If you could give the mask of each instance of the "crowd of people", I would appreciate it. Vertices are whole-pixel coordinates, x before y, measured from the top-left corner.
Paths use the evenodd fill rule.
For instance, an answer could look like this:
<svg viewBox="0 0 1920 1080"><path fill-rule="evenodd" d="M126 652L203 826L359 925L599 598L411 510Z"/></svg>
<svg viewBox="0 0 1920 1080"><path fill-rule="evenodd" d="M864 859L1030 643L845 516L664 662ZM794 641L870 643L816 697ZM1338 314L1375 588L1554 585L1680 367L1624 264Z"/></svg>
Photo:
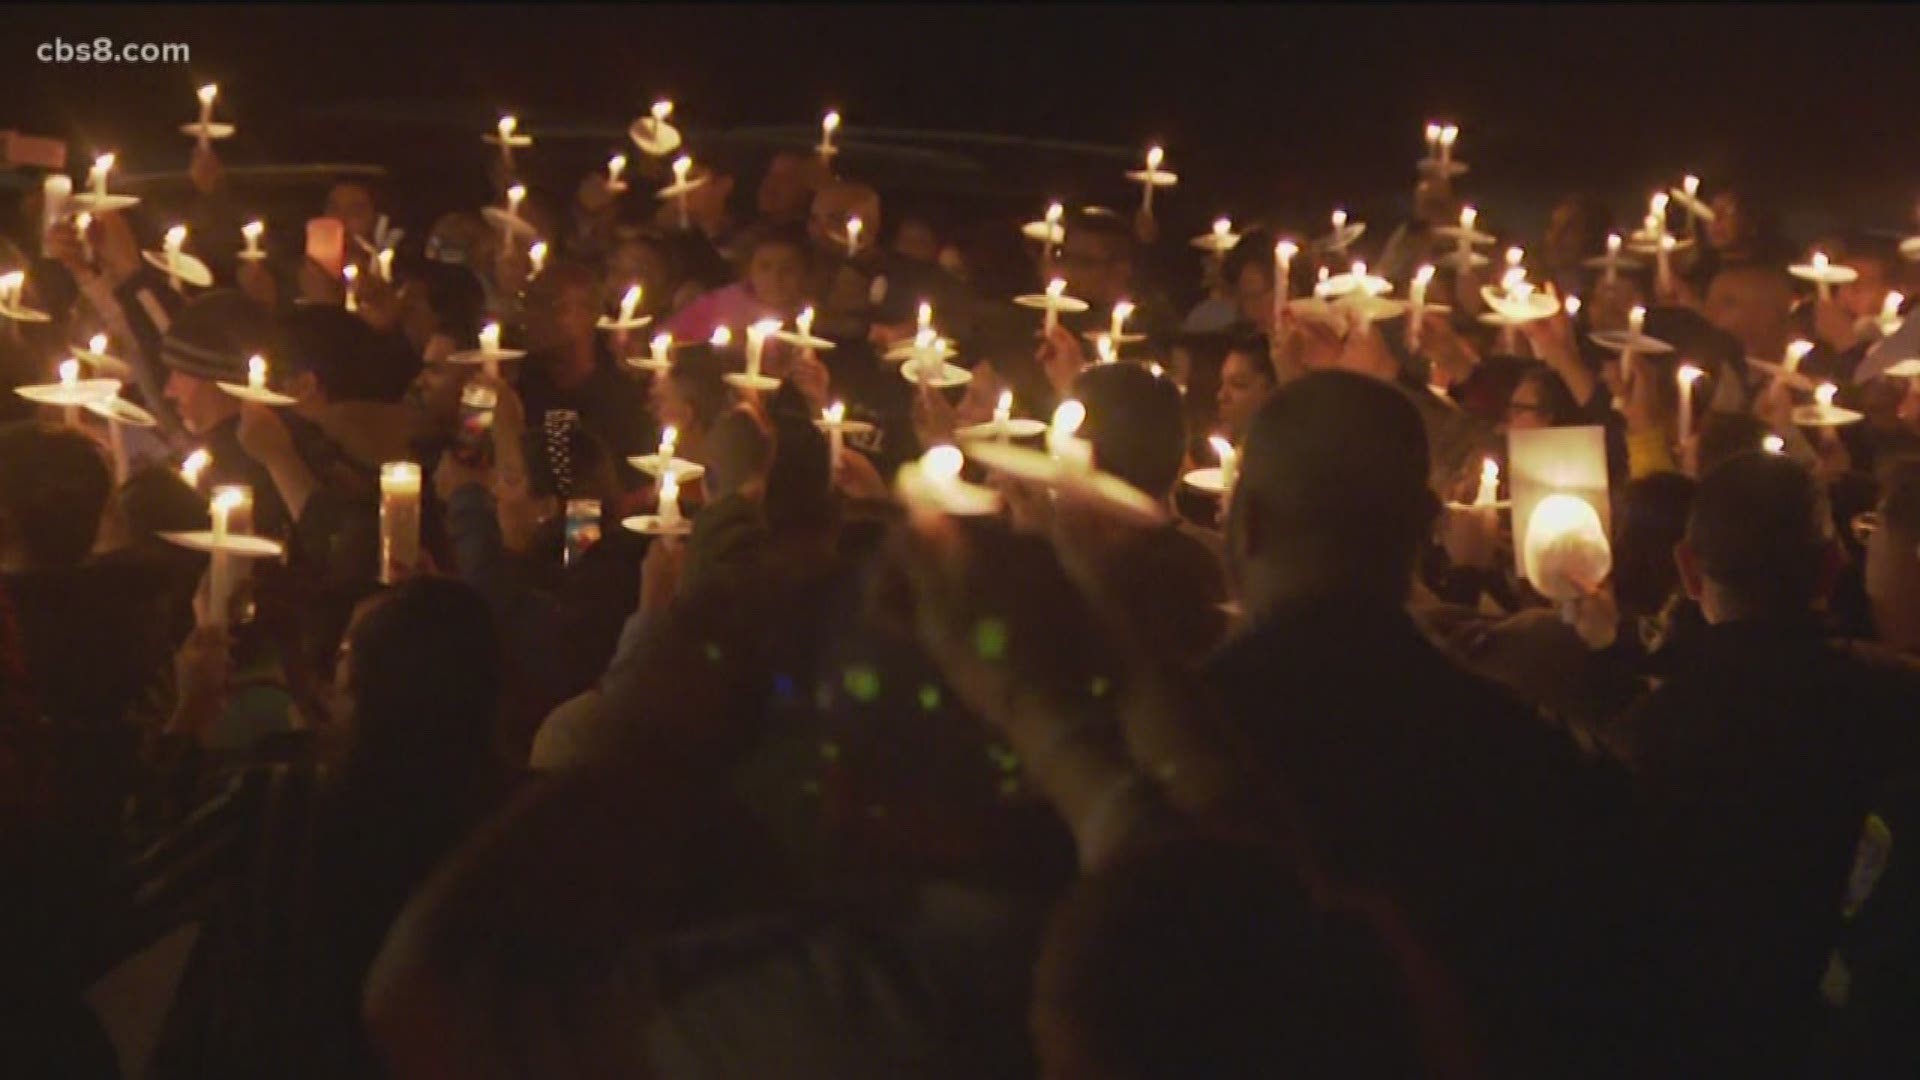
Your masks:
<svg viewBox="0 0 1920 1080"><path fill-rule="evenodd" d="M546 176L535 145L485 152L497 205L394 223L377 181L340 180L316 209L345 242L242 238L248 198L202 141L185 203L49 214L34 176L0 264L26 272L0 333L6 387L54 383L75 349L157 422L146 429L8 394L0 406L0 936L0 1057L34 1076L754 1077L1901 1076L1920 1071L1920 916L1907 840L1920 826L1920 395L1900 294L1920 295L1920 269L1872 231L1789 239L1735 178L1708 178L1703 213L1673 204L1668 252L1604 266L1617 209L1584 192L1558 202L1544 235L1474 260L1462 177L1424 169L1407 220L1345 230L1306 207L1220 229L1199 278L1147 204L1061 207L1022 242L1022 221L893 207L848 150L778 149L749 161L690 137L691 168L631 146L625 172ZM1608 569L1564 595L1515 556L1519 517L1508 439L1552 427L1601 431ZM1132 495L966 463L998 508L962 515L902 494L900 473L1009 416L1053 423L1024 444L1056 451L1061 403L1079 402L1091 468ZM249 532L283 545L214 590L207 555L168 538L209 527L212 489L250 488ZM418 562L395 567L383 542L381 466L406 460L425 476ZM213 282L198 288L155 253L175 220ZM1501 320L1494 300L1522 280L1554 299L1543 318ZM1421 305L1355 317L1333 280ZM259 357L285 407L236 396ZM1015 305L1056 282L1078 311ZM1813 262L1853 271L1830 287L1788 273Z"/></svg>

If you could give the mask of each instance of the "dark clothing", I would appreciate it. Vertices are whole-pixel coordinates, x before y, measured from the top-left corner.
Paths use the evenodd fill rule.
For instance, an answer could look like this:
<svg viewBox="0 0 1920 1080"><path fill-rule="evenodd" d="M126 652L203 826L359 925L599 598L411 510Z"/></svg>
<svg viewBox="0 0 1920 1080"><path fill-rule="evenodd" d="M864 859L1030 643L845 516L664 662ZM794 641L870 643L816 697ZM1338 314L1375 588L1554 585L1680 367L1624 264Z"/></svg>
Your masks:
<svg viewBox="0 0 1920 1080"><path fill-rule="evenodd" d="M1127 621L1150 656L1192 666L1211 653L1224 635L1227 620L1220 606L1227 600L1222 565L1214 549L1177 523L1131 532L1121 542L1101 556L1102 576L1108 580L1137 582L1137 587L1120 590L1118 599Z"/></svg>
<svg viewBox="0 0 1920 1080"><path fill-rule="evenodd" d="M1494 1076L1625 1076L1641 1066L1645 1023L1656 1014L1637 964L1648 954L1636 887L1628 789L1618 769L1580 754L1570 740L1496 688L1453 665L1424 640L1404 610L1326 601L1278 613L1226 648L1209 667L1209 680L1228 719L1243 729L1295 803L1312 849L1334 877L1383 893L1397 905L1462 986L1476 1020L1475 1036Z"/></svg>
<svg viewBox="0 0 1920 1080"><path fill-rule="evenodd" d="M1811 619L1798 623L1746 621L1709 627L1677 673L1626 720L1624 748L1641 786L1661 849L1664 885L1680 908L1688 948L1686 969L1697 977L1700 1015L1681 1021L1706 1039L1712 1066L1728 1075L1785 1075L1804 1070L1822 970L1839 936L1842 900L1862 822L1888 784L1920 767L1920 670L1832 644Z"/></svg>
<svg viewBox="0 0 1920 1080"><path fill-rule="evenodd" d="M556 385L549 374L550 359L540 353L531 354L524 363L518 389L523 401L529 437L534 440L533 455L544 453L544 414L555 409L578 412L583 428L602 443L616 460L615 470L627 488L637 486L639 476L626 463L627 457L651 454L658 446L659 433L653 418L645 384L620 371L603 341L597 340L594 372L580 385L564 389Z"/></svg>

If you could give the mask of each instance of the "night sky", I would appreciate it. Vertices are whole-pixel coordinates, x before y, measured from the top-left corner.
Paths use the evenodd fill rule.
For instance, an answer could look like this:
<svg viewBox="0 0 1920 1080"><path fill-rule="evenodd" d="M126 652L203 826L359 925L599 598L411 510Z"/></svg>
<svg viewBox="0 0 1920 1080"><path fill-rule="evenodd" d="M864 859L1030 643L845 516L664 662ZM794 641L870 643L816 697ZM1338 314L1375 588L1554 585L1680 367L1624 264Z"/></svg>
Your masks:
<svg viewBox="0 0 1920 1080"><path fill-rule="evenodd" d="M1282 206L1292 218L1319 221L1334 200L1385 209L1405 204L1427 119L1450 118L1463 127L1460 156L1474 166L1462 190L1484 205L1536 207L1552 195L1584 184L1613 194L1620 210L1635 210L1655 183L1694 170L1713 188L1737 177L1790 210L1845 209L1854 225L1902 228L1920 191L1920 151L1906 116L1920 100L1920 12L1908 7L1586 6L1149 6L1145 5L515 6L101 8L71 5L8 11L0 125L81 136L125 150L130 168L182 168L185 142L173 129L192 115L192 87L210 78L223 85L222 116L239 122L243 136L222 150L241 162L345 157L396 166L403 178L439 183L448 163L477 174L480 130L510 108L537 134L543 125L603 126L607 134L572 144L583 163L615 146L618 130L659 93L672 95L688 128L787 125L809 133L828 104L846 113L850 139L861 125L1023 135L1100 144L1114 157L1082 173L1036 156L995 159L1037 199L1053 193L1115 202L1130 198L1114 167L1157 139L1186 180L1169 210L1199 219ZM189 66L40 65L33 47L54 37L188 42L194 55Z"/></svg>

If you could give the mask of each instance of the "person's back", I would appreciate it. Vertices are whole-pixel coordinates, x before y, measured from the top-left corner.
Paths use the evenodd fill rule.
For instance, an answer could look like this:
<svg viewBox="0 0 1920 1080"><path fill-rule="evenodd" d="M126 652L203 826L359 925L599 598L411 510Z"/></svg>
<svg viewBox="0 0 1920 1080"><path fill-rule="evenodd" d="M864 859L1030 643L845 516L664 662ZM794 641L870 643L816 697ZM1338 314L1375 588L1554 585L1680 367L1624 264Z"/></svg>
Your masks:
<svg viewBox="0 0 1920 1080"><path fill-rule="evenodd" d="M1863 820L1886 787L1920 767L1920 671L1893 657L1830 641L1814 610L1839 564L1823 494L1806 470L1779 456L1756 453L1734 457L1703 479L1680 555L1683 580L1710 622L1686 664L1625 720L1621 749L1636 772L1664 858L1662 880L1684 920L1697 1028L1712 1062L1761 1070L1794 1068L1803 1058L1826 956L1838 937L1843 895Z"/></svg>
<svg viewBox="0 0 1920 1080"><path fill-rule="evenodd" d="M1462 984L1490 1065L1500 1075L1617 1075L1646 1034L1629 1010L1650 1014L1621 938L1640 929L1625 778L1610 764L1585 758L1568 738L1492 686L1456 667L1421 636L1404 607L1414 559L1434 513L1420 419L1396 389L1361 376L1335 372L1308 376L1282 389L1254 418L1229 518L1229 548L1251 628L1211 662L1208 677L1220 706L1283 781L1298 808L1310 846L1331 875L1389 896Z"/></svg>

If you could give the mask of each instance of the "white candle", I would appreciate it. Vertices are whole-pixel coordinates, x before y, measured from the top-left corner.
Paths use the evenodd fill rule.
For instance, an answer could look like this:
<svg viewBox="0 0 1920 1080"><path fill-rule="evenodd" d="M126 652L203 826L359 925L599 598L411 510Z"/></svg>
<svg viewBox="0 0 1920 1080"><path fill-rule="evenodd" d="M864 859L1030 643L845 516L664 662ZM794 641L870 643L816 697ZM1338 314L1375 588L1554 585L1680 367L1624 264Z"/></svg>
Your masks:
<svg viewBox="0 0 1920 1080"><path fill-rule="evenodd" d="M256 354L248 359L248 385L251 390L266 390L268 373L267 361L261 356Z"/></svg>
<svg viewBox="0 0 1920 1080"><path fill-rule="evenodd" d="M1059 312L1060 308L1059 301L1064 295L1066 284L1064 279L1054 278L1049 283L1046 289L1047 302L1044 311L1043 334L1050 335L1058 328Z"/></svg>
<svg viewBox="0 0 1920 1080"><path fill-rule="evenodd" d="M1654 224L1656 231L1654 235L1658 239L1663 239L1668 235L1667 228L1667 213L1670 196L1664 191L1658 191L1651 197L1649 207L1649 220Z"/></svg>
<svg viewBox="0 0 1920 1080"><path fill-rule="evenodd" d="M622 176L628 164L628 158L623 154L614 154L609 158L607 166L608 174L607 186L609 190L618 191L624 188Z"/></svg>
<svg viewBox="0 0 1920 1080"><path fill-rule="evenodd" d="M203 448L196 448L184 457L179 470L181 478L190 488L198 488L201 474L211 461L211 455Z"/></svg>
<svg viewBox="0 0 1920 1080"><path fill-rule="evenodd" d="M80 244L84 261L91 264L93 260L93 251L89 237L93 216L90 212L82 211L75 216L75 227Z"/></svg>
<svg viewBox="0 0 1920 1080"><path fill-rule="evenodd" d="M666 123L674 109L673 102L664 99L655 102L651 107L650 114L657 125Z"/></svg>
<svg viewBox="0 0 1920 1080"><path fill-rule="evenodd" d="M1427 155L1430 160L1438 160L1438 148L1441 132L1440 125L1430 122L1425 125L1425 138L1427 146Z"/></svg>
<svg viewBox="0 0 1920 1080"><path fill-rule="evenodd" d="M231 516L245 501L244 488L224 486L216 490L210 502L211 532L211 552L206 623L208 628L224 629L229 623L229 610L231 606L232 579L230 562L231 556L227 550Z"/></svg>
<svg viewBox="0 0 1920 1080"><path fill-rule="evenodd" d="M507 204L507 217L504 227L503 246L511 246L513 239L514 225L518 220L518 207L525 198L526 192L524 185L514 184L509 187L506 194Z"/></svg>
<svg viewBox="0 0 1920 1080"><path fill-rule="evenodd" d="M1607 250L1605 266L1605 281L1610 284L1617 280L1618 263L1623 241L1621 236L1616 233L1610 233L1607 238Z"/></svg>
<svg viewBox="0 0 1920 1080"><path fill-rule="evenodd" d="M163 238L164 253L167 261L170 286L176 292L182 292L179 274L179 260L187 233L186 226L176 225L168 229Z"/></svg>
<svg viewBox="0 0 1920 1080"><path fill-rule="evenodd" d="M1112 308L1110 322L1110 336L1116 344L1124 337L1124 325L1135 309L1135 305L1130 300L1122 299L1115 302Z"/></svg>
<svg viewBox="0 0 1920 1080"><path fill-rule="evenodd" d="M97 156L89 172L89 184L93 196L98 199L104 199L107 194L107 183L108 175L115 163L117 156L113 153L104 153Z"/></svg>
<svg viewBox="0 0 1920 1080"><path fill-rule="evenodd" d="M380 475L380 511L381 583L391 585L406 580L417 572L420 558L421 470L419 464L409 461L383 463Z"/></svg>
<svg viewBox="0 0 1920 1080"><path fill-rule="evenodd" d="M1661 235L1657 255L1657 289L1663 292L1671 288L1672 282L1671 255L1676 246L1676 239L1671 235Z"/></svg>
<svg viewBox="0 0 1920 1080"><path fill-rule="evenodd" d="M622 323L630 323L633 319L643 295L643 291L640 285L632 285L624 293L619 303L619 312L617 322Z"/></svg>
<svg viewBox="0 0 1920 1080"><path fill-rule="evenodd" d="M1494 459L1488 457L1483 459L1481 474L1473 505L1477 508L1491 508L1496 504L1500 472L1498 464Z"/></svg>
<svg viewBox="0 0 1920 1080"><path fill-rule="evenodd" d="M1817 275L1816 280L1817 298L1822 302L1828 302L1831 297L1831 287L1825 277L1830 265L1829 257L1823 252L1815 251L1812 256L1810 261Z"/></svg>
<svg viewBox="0 0 1920 1080"><path fill-rule="evenodd" d="M394 258L394 250L390 247L381 249L376 255L374 263L379 276L383 283L391 284L393 280L392 266Z"/></svg>
<svg viewBox="0 0 1920 1080"><path fill-rule="evenodd" d="M1702 369L1690 363L1680 365L1676 373L1679 389L1679 412L1678 431L1680 446L1684 448L1691 436L1693 418L1692 413L1693 384L1706 373Z"/></svg>
<svg viewBox="0 0 1920 1080"><path fill-rule="evenodd" d="M105 333L100 333L92 336L89 340L88 351L98 356L106 353L110 341Z"/></svg>
<svg viewBox="0 0 1920 1080"><path fill-rule="evenodd" d="M264 224L256 219L242 226L242 233L245 244L244 254L251 257L261 254L259 242L264 232Z"/></svg>
<svg viewBox="0 0 1920 1080"><path fill-rule="evenodd" d="M1332 245L1335 249L1344 251L1346 246L1341 235L1347 224L1348 216L1344 209L1336 209L1331 213L1332 235Z"/></svg>
<svg viewBox="0 0 1920 1080"><path fill-rule="evenodd" d="M1107 364L1117 362L1118 358L1117 351L1111 335L1101 334L1095 338L1096 353L1100 364Z"/></svg>
<svg viewBox="0 0 1920 1080"><path fill-rule="evenodd" d="M1075 436L1085 417L1084 405L1071 397L1061 402L1054 412L1046 437L1046 443L1049 455L1069 468L1083 469L1091 466L1091 446Z"/></svg>
<svg viewBox="0 0 1920 1080"><path fill-rule="evenodd" d="M1410 289L1410 311L1407 329L1407 341L1409 349L1417 350L1419 346L1428 288L1435 275L1435 269L1430 265L1422 265L1415 273Z"/></svg>
<svg viewBox="0 0 1920 1080"><path fill-rule="evenodd" d="M836 152L832 141L835 133L841 124L841 115L836 111L829 110L823 117L821 125L822 131L822 139L819 149L823 156L831 156Z"/></svg>
<svg viewBox="0 0 1920 1080"><path fill-rule="evenodd" d="M1439 136L1440 159L1443 172L1447 170L1450 165L1453 145L1457 138L1459 133L1457 126L1449 124L1441 129Z"/></svg>
<svg viewBox="0 0 1920 1080"><path fill-rule="evenodd" d="M208 140L208 130L211 124L213 105L218 93L218 85L208 84L199 88L197 95L200 106L198 122L200 143L205 144Z"/></svg>
<svg viewBox="0 0 1920 1080"><path fill-rule="evenodd" d="M732 339L732 333L729 327L722 325L718 325L709 337L709 344L712 349L718 350L730 347Z"/></svg>
<svg viewBox="0 0 1920 1080"><path fill-rule="evenodd" d="M845 407L842 402L836 401L822 411L823 425L828 429L830 444L830 473L837 473L843 452Z"/></svg>
<svg viewBox="0 0 1920 1080"><path fill-rule="evenodd" d="M746 354L748 379L755 379L759 377L764 347L767 340L771 335L780 329L781 324L779 320L770 319L760 321L750 325L747 329L747 347Z"/></svg>
<svg viewBox="0 0 1920 1080"><path fill-rule="evenodd" d="M70 390L77 388L80 371L80 365L77 359L69 359L58 363L57 372L60 385ZM70 404L64 407L64 420L69 427L77 427L79 423L77 406Z"/></svg>
<svg viewBox="0 0 1920 1080"><path fill-rule="evenodd" d="M1159 169L1164 157L1164 149L1158 146L1148 148L1145 161L1146 167L1143 182L1143 189L1141 209L1142 213L1151 213L1154 191L1159 175Z"/></svg>
<svg viewBox="0 0 1920 1080"><path fill-rule="evenodd" d="M667 471L676 452L678 434L677 429L674 425L666 425L662 432L657 454L661 468Z"/></svg>
<svg viewBox="0 0 1920 1080"><path fill-rule="evenodd" d="M1784 453L1785 443L1783 439L1776 435L1769 434L1762 439L1761 447L1764 452L1777 455Z"/></svg>
<svg viewBox="0 0 1920 1080"><path fill-rule="evenodd" d="M1646 307L1639 305L1635 305L1629 310L1628 329L1631 345L1641 337L1646 315Z"/></svg>
<svg viewBox="0 0 1920 1080"><path fill-rule="evenodd" d="M670 364L669 351L672 345L672 335L664 332L654 336L650 343L651 358L655 364L663 366Z"/></svg>
<svg viewBox="0 0 1920 1080"><path fill-rule="evenodd" d="M912 361L917 380L923 391L931 389L931 381L935 373L939 371L944 362L940 354L939 340L935 332L929 329L920 331L915 335Z"/></svg>
<svg viewBox="0 0 1920 1080"><path fill-rule="evenodd" d="M679 489L678 474L671 469L666 469L661 475L659 483L657 517L663 529L672 529L678 526L682 520L679 503Z"/></svg>
<svg viewBox="0 0 1920 1080"><path fill-rule="evenodd" d="M801 310L796 317L796 325L800 338L811 338L811 329L816 316L814 307L810 305Z"/></svg>
<svg viewBox="0 0 1920 1080"><path fill-rule="evenodd" d="M1216 454L1220 463L1220 476L1223 497L1229 497L1237 481L1237 454L1229 441L1221 436L1209 436L1209 442Z"/></svg>
<svg viewBox="0 0 1920 1080"><path fill-rule="evenodd" d="M1231 222L1229 218L1222 217L1215 220L1212 227L1213 251L1216 256L1223 256L1231 249Z"/></svg>
<svg viewBox="0 0 1920 1080"><path fill-rule="evenodd" d="M1010 425L1013 396L1012 391L1003 389L998 398L993 417L997 440L1004 443L1010 440Z"/></svg>
<svg viewBox="0 0 1920 1080"><path fill-rule="evenodd" d="M537 276L543 271L549 248L547 242L541 240L533 243L529 248L528 252L531 274Z"/></svg>
<svg viewBox="0 0 1920 1080"><path fill-rule="evenodd" d="M1582 307L1582 302L1578 296L1570 295L1563 301L1563 309L1567 318L1571 320L1577 317Z"/></svg>
<svg viewBox="0 0 1920 1080"><path fill-rule="evenodd" d="M1879 319L1883 330L1889 334L1898 327L1900 320L1900 310L1904 303L1905 299L1904 295L1897 291L1890 291L1884 299Z"/></svg>
<svg viewBox="0 0 1920 1080"><path fill-rule="evenodd" d="M863 229L863 222L859 216L850 216L846 223L847 246L847 255L850 260L857 256L860 246L859 238Z"/></svg>
<svg viewBox="0 0 1920 1080"><path fill-rule="evenodd" d="M932 329L932 308L930 303L923 300L918 304L916 334L924 333Z"/></svg>
<svg viewBox="0 0 1920 1080"><path fill-rule="evenodd" d="M685 186L688 181L693 163L689 155L681 155L674 160L672 167L674 178L674 185L677 190L675 198L680 228L684 230L691 227Z"/></svg>
<svg viewBox="0 0 1920 1080"><path fill-rule="evenodd" d="M500 351L501 329L497 323L487 323L478 334L479 346L482 357L483 372L490 378L497 378L499 372L497 355Z"/></svg>
<svg viewBox="0 0 1920 1080"><path fill-rule="evenodd" d="M354 312L358 311L357 288L359 269L354 263L348 263L343 266L342 271L345 283L345 311Z"/></svg>
<svg viewBox="0 0 1920 1080"><path fill-rule="evenodd" d="M517 117L506 115L501 117L497 124L498 139L504 160L510 169L512 165L512 145L517 127Z"/></svg>
<svg viewBox="0 0 1920 1080"><path fill-rule="evenodd" d="M1696 232L1698 215L1697 209L1698 193L1700 182L1696 176L1689 174L1683 178L1682 190L1687 197L1686 202L1688 233Z"/></svg>
<svg viewBox="0 0 1920 1080"><path fill-rule="evenodd" d="M1822 383L1814 392L1816 405L1821 411L1832 409L1837 392L1837 386L1832 383Z"/></svg>
<svg viewBox="0 0 1920 1080"><path fill-rule="evenodd" d="M1273 292L1274 296L1271 333L1279 334L1284 308L1291 298L1290 278L1291 274L1291 264L1298 251L1298 245L1289 240L1281 240L1275 244L1275 276Z"/></svg>
<svg viewBox="0 0 1920 1080"><path fill-rule="evenodd" d="M1796 340L1788 345L1785 356L1784 365L1784 370L1790 374L1796 373L1799 365L1805 357L1813 350L1814 346L1812 342L1804 340Z"/></svg>

